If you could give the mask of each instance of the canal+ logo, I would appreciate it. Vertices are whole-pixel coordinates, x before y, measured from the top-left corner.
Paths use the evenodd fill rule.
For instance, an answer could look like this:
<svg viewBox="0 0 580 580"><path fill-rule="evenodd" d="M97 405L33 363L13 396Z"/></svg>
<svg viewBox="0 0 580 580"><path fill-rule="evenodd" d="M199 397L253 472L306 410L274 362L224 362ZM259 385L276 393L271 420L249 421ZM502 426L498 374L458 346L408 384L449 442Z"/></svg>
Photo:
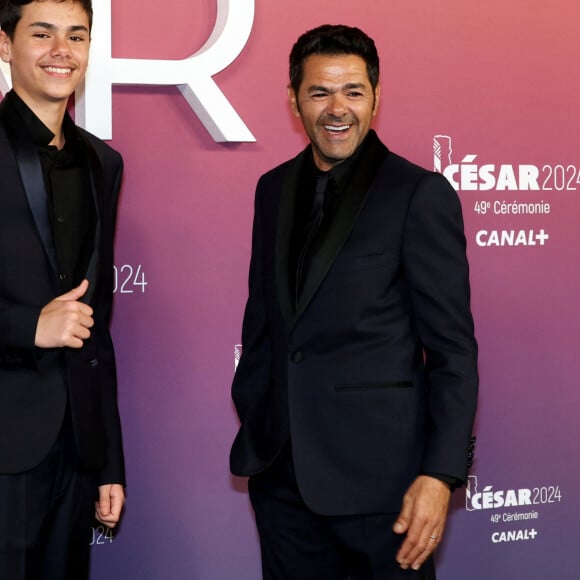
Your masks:
<svg viewBox="0 0 580 580"><path fill-rule="evenodd" d="M469 191L482 192L494 191L498 192L521 191L541 191L541 169L534 165L522 164L518 165L489 163L481 165L477 161L477 155L473 154L464 155L460 163L454 163L452 138L447 135L438 134L433 137L433 158L434 170L444 176L456 191L461 192ZM481 229L475 233L475 242L478 247L492 247L545 246L551 236L543 229L517 229ZM514 215L536 213L549 213L549 205L543 202L532 204L494 200L484 199L475 202L475 212L479 214Z"/></svg>

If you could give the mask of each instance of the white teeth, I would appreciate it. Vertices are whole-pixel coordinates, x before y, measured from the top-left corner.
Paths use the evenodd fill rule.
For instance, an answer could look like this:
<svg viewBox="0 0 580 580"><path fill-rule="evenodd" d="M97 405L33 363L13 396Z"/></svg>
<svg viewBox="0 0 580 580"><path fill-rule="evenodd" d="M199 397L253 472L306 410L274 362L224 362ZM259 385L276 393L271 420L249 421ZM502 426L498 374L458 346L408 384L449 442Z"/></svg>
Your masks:
<svg viewBox="0 0 580 580"><path fill-rule="evenodd" d="M350 127L350 125L336 126L329 125L325 125L324 128L327 130L334 132L342 132L348 130Z"/></svg>
<svg viewBox="0 0 580 580"><path fill-rule="evenodd" d="M57 74L66 74L70 73L72 69L68 68L52 67L46 67L46 71Z"/></svg>

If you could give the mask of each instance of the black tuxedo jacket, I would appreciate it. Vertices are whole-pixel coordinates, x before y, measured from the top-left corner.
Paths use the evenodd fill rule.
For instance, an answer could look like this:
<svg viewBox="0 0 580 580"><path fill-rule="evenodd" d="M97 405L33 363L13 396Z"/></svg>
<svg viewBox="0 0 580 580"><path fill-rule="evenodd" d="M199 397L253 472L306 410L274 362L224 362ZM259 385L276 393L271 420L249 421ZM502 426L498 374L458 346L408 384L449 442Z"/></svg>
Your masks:
<svg viewBox="0 0 580 580"><path fill-rule="evenodd" d="M231 469L237 475L259 474L271 464L290 436L298 486L307 505L315 512L330 515L393 512L399 510L404 492L419 473L442 474L465 481L478 386L477 350L469 301L470 293L461 208L458 197L444 177L423 169L388 151L372 131L370 152L354 169L324 242L313 259L297 308L293 307L287 267L294 203L301 168L309 149L261 177L257 186L248 297L242 332L243 351L231 390L241 424L230 455Z"/></svg>
<svg viewBox="0 0 580 580"><path fill-rule="evenodd" d="M6 474L23 472L37 465L46 455L57 438L68 403L70 408L76 445L81 460L88 469L100 471L100 483L124 483L124 468L120 425L116 396L116 374L113 347L108 328L113 292L113 242L117 202L122 174L122 160L119 154L95 137L77 127L89 157L92 188L98 220L93 254L86 276L90 283L87 295L82 299L94 309L94 325L90 337L81 349L40 349L33 346L40 310L60 293L54 246L47 211L47 197L40 163L35 147L18 114L7 98L0 105L0 473Z"/></svg>

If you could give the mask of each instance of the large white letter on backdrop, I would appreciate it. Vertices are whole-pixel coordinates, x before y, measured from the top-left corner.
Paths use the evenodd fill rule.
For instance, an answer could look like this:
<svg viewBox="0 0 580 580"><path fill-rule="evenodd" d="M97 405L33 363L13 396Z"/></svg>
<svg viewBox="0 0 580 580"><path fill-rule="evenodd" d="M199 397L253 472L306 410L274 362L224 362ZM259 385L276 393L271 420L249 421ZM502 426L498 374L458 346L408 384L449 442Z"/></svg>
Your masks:
<svg viewBox="0 0 580 580"><path fill-rule="evenodd" d="M206 43L193 55L182 60L152 60L112 58L111 39L111 0L95 0L90 64L84 88L77 91L75 110L77 123L102 139L112 139L112 86L116 84L127 85L168 85L177 87L216 142L254 142L255 138L214 81L212 76L223 70L237 58L243 49L250 35L254 18L254 0L217 0L217 16L214 28ZM4 94L10 89L9 66L0 62L0 91Z"/></svg>

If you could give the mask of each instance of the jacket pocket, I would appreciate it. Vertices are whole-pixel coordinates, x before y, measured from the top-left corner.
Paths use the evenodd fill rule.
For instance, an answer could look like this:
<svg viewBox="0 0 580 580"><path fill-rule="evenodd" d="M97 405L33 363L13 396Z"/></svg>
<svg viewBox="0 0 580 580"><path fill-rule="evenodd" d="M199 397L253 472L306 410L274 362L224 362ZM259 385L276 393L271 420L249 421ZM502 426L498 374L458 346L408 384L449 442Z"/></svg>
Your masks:
<svg viewBox="0 0 580 580"><path fill-rule="evenodd" d="M355 383L349 384L339 384L335 385L335 392L354 391L365 391L383 389L387 389L412 388L412 381L400 381L398 382Z"/></svg>
<svg viewBox="0 0 580 580"><path fill-rule="evenodd" d="M336 271L343 271L347 270L356 271L385 268L389 264L388 257L383 253L373 253L361 255L339 254L335 260L332 268Z"/></svg>

